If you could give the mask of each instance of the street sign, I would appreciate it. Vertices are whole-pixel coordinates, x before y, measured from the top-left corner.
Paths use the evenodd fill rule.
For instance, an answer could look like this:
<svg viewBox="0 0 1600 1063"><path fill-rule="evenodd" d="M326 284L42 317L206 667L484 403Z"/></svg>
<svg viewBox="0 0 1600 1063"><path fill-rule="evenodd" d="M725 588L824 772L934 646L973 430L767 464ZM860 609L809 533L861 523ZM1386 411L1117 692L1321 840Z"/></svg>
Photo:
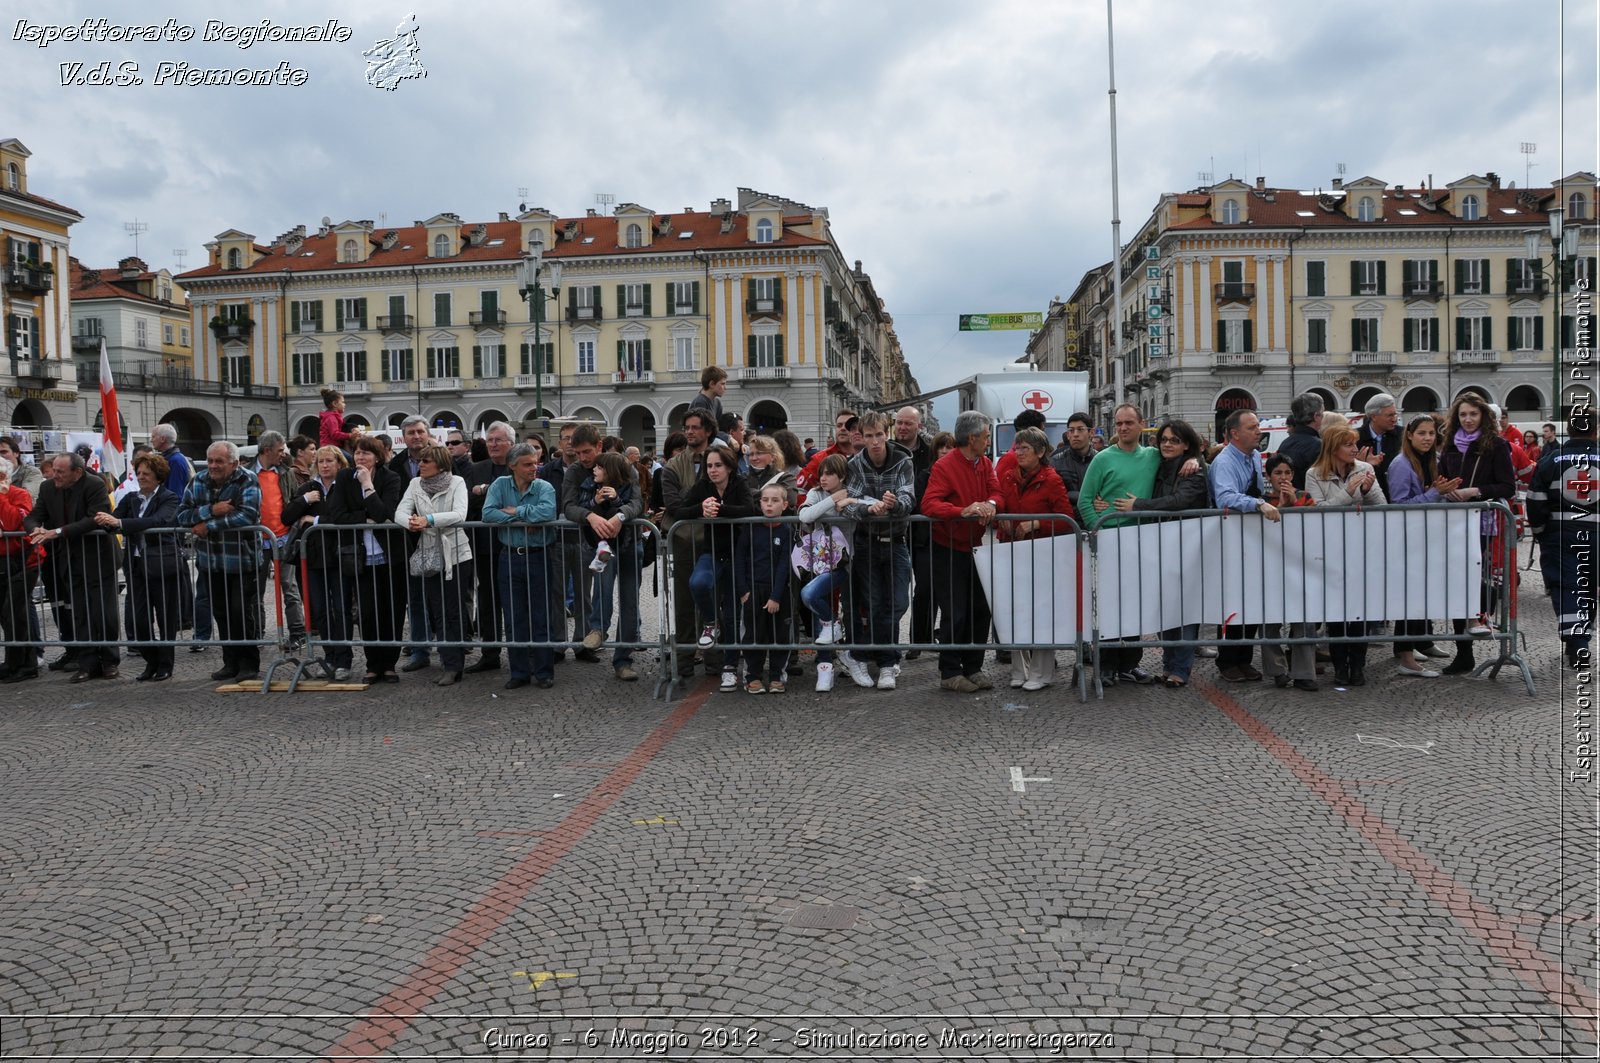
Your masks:
<svg viewBox="0 0 1600 1063"><path fill-rule="evenodd" d="M1023 313L969 314L959 315L959 331L983 331L1037 329L1043 326L1043 312L1029 312Z"/></svg>

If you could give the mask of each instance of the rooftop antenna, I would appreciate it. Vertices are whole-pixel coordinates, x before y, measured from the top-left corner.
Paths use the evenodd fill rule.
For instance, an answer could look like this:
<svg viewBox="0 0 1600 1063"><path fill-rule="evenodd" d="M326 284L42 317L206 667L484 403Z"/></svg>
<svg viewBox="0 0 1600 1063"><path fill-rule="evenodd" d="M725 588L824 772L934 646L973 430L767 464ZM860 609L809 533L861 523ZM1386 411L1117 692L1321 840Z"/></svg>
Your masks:
<svg viewBox="0 0 1600 1063"><path fill-rule="evenodd" d="M124 223L123 227L126 232L133 236L134 242L134 256L138 257L138 241L140 234L148 231L149 225L136 219L132 221Z"/></svg>
<svg viewBox="0 0 1600 1063"><path fill-rule="evenodd" d="M1336 173L1342 177L1347 171L1346 163L1340 162L1336 164Z"/></svg>
<svg viewBox="0 0 1600 1063"><path fill-rule="evenodd" d="M1520 142L1520 151L1525 157L1525 178L1524 187L1531 187L1531 166L1535 164L1533 158L1537 151L1537 144L1533 142Z"/></svg>
<svg viewBox="0 0 1600 1063"><path fill-rule="evenodd" d="M609 206L615 202L615 198L614 194L608 193L599 193L595 194L595 202L601 206Z"/></svg>
<svg viewBox="0 0 1600 1063"><path fill-rule="evenodd" d="M529 194L529 188L525 186L519 186L517 190L517 194L519 201L519 213L525 213L528 209L526 204Z"/></svg>
<svg viewBox="0 0 1600 1063"><path fill-rule="evenodd" d="M1214 181L1214 173L1210 171L1197 171L1197 180L1200 186L1209 186Z"/></svg>
<svg viewBox="0 0 1600 1063"><path fill-rule="evenodd" d="M379 217L379 228L386 228L386 212L380 212Z"/></svg>
<svg viewBox="0 0 1600 1063"><path fill-rule="evenodd" d="M186 249L178 248L180 249L173 249L171 253L176 262L177 268L180 273L184 270L187 253Z"/></svg>

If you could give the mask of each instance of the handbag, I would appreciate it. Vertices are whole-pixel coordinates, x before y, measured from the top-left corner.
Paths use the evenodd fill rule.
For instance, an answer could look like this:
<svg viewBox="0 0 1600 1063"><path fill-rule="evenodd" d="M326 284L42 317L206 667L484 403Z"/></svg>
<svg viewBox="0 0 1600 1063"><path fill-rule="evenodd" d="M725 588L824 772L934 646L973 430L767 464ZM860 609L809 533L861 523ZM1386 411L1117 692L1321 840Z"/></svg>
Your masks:
<svg viewBox="0 0 1600 1063"><path fill-rule="evenodd" d="M438 531L429 531L423 533L416 549L409 558L408 567L410 574L419 577L440 575L444 569L444 554L442 546L441 535Z"/></svg>

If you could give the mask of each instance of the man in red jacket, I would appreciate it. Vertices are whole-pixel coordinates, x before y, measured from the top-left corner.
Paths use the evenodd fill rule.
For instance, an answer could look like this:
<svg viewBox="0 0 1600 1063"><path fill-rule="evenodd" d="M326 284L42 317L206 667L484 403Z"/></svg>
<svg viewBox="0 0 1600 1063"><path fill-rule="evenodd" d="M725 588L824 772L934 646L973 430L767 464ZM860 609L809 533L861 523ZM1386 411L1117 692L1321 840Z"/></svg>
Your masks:
<svg viewBox="0 0 1600 1063"><path fill-rule="evenodd" d="M797 476L797 485L800 491L804 492L817 485L821 463L829 454L838 453L849 459L857 449L854 445L854 433L859 427L859 422L854 410L844 409L839 411L835 418L836 435L834 444L816 453Z"/></svg>
<svg viewBox="0 0 1600 1063"><path fill-rule="evenodd" d="M958 416L953 431L956 447L933 465L921 504L922 513L938 522L932 525L932 565L936 595L941 614L939 639L946 646L987 642L993 616L978 579L972 551L982 540L985 528L999 510L1000 491L992 463L987 456L991 432L987 417L978 411L965 411ZM982 671L984 650L949 649L939 653L941 689L965 694L993 687Z"/></svg>

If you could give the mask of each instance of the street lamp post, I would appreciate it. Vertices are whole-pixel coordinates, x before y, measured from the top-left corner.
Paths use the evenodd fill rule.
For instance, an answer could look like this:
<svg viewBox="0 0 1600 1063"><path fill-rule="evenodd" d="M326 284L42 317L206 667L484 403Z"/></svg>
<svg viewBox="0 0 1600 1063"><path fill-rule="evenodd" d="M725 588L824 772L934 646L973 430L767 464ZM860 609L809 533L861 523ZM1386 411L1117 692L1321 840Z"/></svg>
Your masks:
<svg viewBox="0 0 1600 1063"><path fill-rule="evenodd" d="M1561 309L1562 305L1562 262L1573 253L1577 229L1564 230L1564 208L1553 205L1548 213L1552 255L1549 267L1538 266L1538 272L1549 277L1553 303L1551 340L1552 364L1551 421L1560 420L1560 398L1562 387ZM1538 228L1524 229L1526 258L1531 262L1538 259L1543 235Z"/></svg>
<svg viewBox="0 0 1600 1063"><path fill-rule="evenodd" d="M543 418L542 386L544 362L542 355L542 322L544 317L545 297L542 276L548 274L550 285L549 291L552 297L558 297L561 272L561 264L552 263L542 269L543 244L535 242L522 257L519 268L520 294L529 303L530 317L535 326L534 357L536 406Z"/></svg>

